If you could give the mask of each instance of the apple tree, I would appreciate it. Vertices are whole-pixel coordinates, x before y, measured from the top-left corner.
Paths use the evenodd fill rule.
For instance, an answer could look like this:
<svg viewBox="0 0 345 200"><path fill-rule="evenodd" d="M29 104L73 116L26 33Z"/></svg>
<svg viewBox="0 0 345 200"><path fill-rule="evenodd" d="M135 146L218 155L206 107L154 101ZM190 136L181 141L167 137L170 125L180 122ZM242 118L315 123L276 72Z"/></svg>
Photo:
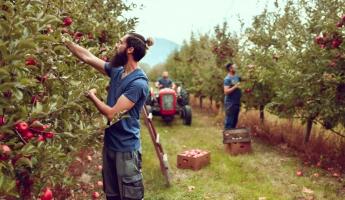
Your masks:
<svg viewBox="0 0 345 200"><path fill-rule="evenodd" d="M20 197L26 199L37 197L42 194L41 199L51 199L50 194L56 186L63 187L73 184L73 177L68 176L68 165L74 159L72 155L83 147L97 144L101 128L104 124L95 108L85 99L84 92L93 87L98 88L104 98L107 80L76 59L61 42L62 37L67 38L86 47L94 54L106 60L111 56L114 43L126 32L132 30L136 22L135 18L124 18L121 14L133 8L134 4L127 4L117 0L99 1L95 0L87 1L48 1L0 0L0 142L0 198Z"/></svg>

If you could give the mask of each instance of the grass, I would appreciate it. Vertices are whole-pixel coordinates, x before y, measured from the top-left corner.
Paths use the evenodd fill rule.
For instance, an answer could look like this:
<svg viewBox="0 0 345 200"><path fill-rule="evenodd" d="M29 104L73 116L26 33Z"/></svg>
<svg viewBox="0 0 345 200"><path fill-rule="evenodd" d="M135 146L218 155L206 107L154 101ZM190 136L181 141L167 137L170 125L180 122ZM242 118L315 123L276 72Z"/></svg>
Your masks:
<svg viewBox="0 0 345 200"><path fill-rule="evenodd" d="M159 164L150 138L146 128L142 122L143 162L143 168L146 200L197 200L201 199L232 200L244 200L259 199L263 200L318 199L318 200L325 199L345 199L345 193L342 183L342 179L335 179L327 172L315 167L307 167L291 154L286 153L279 149L258 141L254 141L252 145L253 149L253 153L245 155L235 156L231 156L225 153L222 142L222 132L221 128L213 125L214 116L208 116L193 109L193 119L192 126L184 126L178 117L170 124L165 124L159 117L155 117L154 121L157 131L160 135L161 142L165 151L168 155L173 179L172 186L168 188L164 186L165 182L159 168ZM211 152L211 164L204 168L198 171L184 170L176 168L176 157L179 152L193 148L200 148ZM304 172L303 177L298 177L294 174L300 169ZM319 173L320 177L314 177L313 173Z"/></svg>

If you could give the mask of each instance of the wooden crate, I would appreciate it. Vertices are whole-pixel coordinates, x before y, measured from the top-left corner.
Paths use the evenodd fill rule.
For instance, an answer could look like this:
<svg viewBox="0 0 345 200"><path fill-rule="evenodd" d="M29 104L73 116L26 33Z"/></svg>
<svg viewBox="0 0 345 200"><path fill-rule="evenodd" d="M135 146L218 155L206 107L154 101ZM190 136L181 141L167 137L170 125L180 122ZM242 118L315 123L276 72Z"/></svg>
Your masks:
<svg viewBox="0 0 345 200"><path fill-rule="evenodd" d="M197 149L194 149L185 151L184 152L177 155L177 168L184 169L200 170L202 168L210 163L210 152L202 150Z"/></svg>
<svg viewBox="0 0 345 200"><path fill-rule="evenodd" d="M223 131L223 144L235 143L244 142L250 142L251 140L250 133L250 129L246 128L236 128L234 129L228 129Z"/></svg>
<svg viewBox="0 0 345 200"><path fill-rule="evenodd" d="M233 142L235 143L224 144L225 151L228 153L232 155L236 155L240 154L249 153L252 151L251 144L251 142Z"/></svg>

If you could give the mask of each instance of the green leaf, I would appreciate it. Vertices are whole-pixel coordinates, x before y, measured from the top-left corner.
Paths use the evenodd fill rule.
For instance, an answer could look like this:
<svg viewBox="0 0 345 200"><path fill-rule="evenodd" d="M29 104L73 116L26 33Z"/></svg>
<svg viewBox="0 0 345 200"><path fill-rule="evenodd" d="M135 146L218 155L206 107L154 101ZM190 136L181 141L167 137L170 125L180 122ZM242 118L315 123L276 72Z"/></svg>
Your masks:
<svg viewBox="0 0 345 200"><path fill-rule="evenodd" d="M17 44L16 49L22 50L23 49L36 49L36 45L33 40L34 39L26 39L22 40Z"/></svg>
<svg viewBox="0 0 345 200"><path fill-rule="evenodd" d="M7 185L6 192L13 196L15 196L15 193L14 192L10 192L15 188L16 182L13 180L9 180Z"/></svg>
<svg viewBox="0 0 345 200"><path fill-rule="evenodd" d="M41 21L42 23L40 24L51 24L58 23L62 23L62 21L60 19L53 15L46 15Z"/></svg>
<svg viewBox="0 0 345 200"><path fill-rule="evenodd" d="M25 20L26 24L27 23L37 22L37 19L33 17L27 17Z"/></svg>
<svg viewBox="0 0 345 200"><path fill-rule="evenodd" d="M13 90L13 94L16 98L18 100L22 100L23 99L23 95L22 91L21 91L17 89L18 90Z"/></svg>
<svg viewBox="0 0 345 200"><path fill-rule="evenodd" d="M78 138L78 137L74 135L70 132L64 132L58 135L61 135L72 138Z"/></svg>
<svg viewBox="0 0 345 200"><path fill-rule="evenodd" d="M81 105L74 102L70 103L69 102L69 107L72 107L73 109L73 107L79 110L84 110L82 106Z"/></svg>
<svg viewBox="0 0 345 200"><path fill-rule="evenodd" d="M7 44L8 46L8 41L6 42L1 41L0 44L0 51L3 56L7 56L8 54L8 49ZM6 30L5 27L4 29ZM1 22L0 24L1 26Z"/></svg>
<svg viewBox="0 0 345 200"><path fill-rule="evenodd" d="M67 48L66 47L62 45L59 45L55 47L52 49L56 52L68 52Z"/></svg>
<svg viewBox="0 0 345 200"><path fill-rule="evenodd" d="M9 76L10 74L6 69L2 68L0 68L0 76L5 77L5 76Z"/></svg>
<svg viewBox="0 0 345 200"><path fill-rule="evenodd" d="M5 179L4 175L5 176L2 172L0 172L1 176L0 177L0 189L3 188L4 183Z"/></svg>
<svg viewBox="0 0 345 200"><path fill-rule="evenodd" d="M35 107L34 105L34 108L32 112L35 113L39 113L43 112L43 107L41 103L39 102L38 101Z"/></svg>
<svg viewBox="0 0 345 200"><path fill-rule="evenodd" d="M14 88L19 88L20 86L20 84L16 82L5 82L7 83L2 83L0 86L0 90L3 91Z"/></svg>
<svg viewBox="0 0 345 200"><path fill-rule="evenodd" d="M66 130L71 131L73 130L73 127L71 123L65 120L63 120L64 126Z"/></svg>
<svg viewBox="0 0 345 200"><path fill-rule="evenodd" d="M70 83L74 86L79 86L81 83L81 81L77 81L71 80Z"/></svg>
<svg viewBox="0 0 345 200"><path fill-rule="evenodd" d="M37 35L36 37L35 35L34 41L37 42L47 41L56 42L56 40L53 36L49 35Z"/></svg>
<svg viewBox="0 0 345 200"><path fill-rule="evenodd" d="M23 86L35 86L36 85L36 81L32 81L34 80L27 78L23 78L19 80L20 84Z"/></svg>
<svg viewBox="0 0 345 200"><path fill-rule="evenodd" d="M33 166L31 160L25 157L21 157L16 163L16 166L23 166L33 168Z"/></svg>
<svg viewBox="0 0 345 200"><path fill-rule="evenodd" d="M37 151L36 147L31 144L27 144L22 148L21 152L25 155L31 155L37 152Z"/></svg>
<svg viewBox="0 0 345 200"><path fill-rule="evenodd" d="M79 129L82 130L84 129L84 126L82 121L79 121Z"/></svg>

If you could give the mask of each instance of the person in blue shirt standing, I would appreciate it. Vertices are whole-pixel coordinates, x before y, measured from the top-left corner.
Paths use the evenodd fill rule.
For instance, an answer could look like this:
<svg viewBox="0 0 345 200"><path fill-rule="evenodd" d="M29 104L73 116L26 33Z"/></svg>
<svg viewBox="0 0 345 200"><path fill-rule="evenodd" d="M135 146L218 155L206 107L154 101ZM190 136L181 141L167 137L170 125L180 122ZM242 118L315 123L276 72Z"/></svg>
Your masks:
<svg viewBox="0 0 345 200"><path fill-rule="evenodd" d="M229 129L236 128L237 123L240 110L241 89L240 88L240 77L236 75L235 65L231 63L226 64L226 69L228 73L226 77L224 79L224 92L225 97L224 99L225 115L225 119L224 130Z"/></svg>
<svg viewBox="0 0 345 200"><path fill-rule="evenodd" d="M95 105L101 114L102 114L111 122L118 113L126 112L129 116L111 124L109 123L109 127L105 129L103 153L103 168L102 170L104 190L107 200L143 199L144 195L144 190L141 169L141 149L140 132L139 115L148 95L148 79L143 70L139 68L138 63L144 56L148 47L154 43L151 39L145 40L145 38L139 34L135 33L128 33L115 45L115 54L108 63L100 59L95 56L86 49L70 41L64 41L67 48L78 58L110 78L110 86L108 92L107 103L102 102L96 95L96 89L92 89L85 94Z"/></svg>

